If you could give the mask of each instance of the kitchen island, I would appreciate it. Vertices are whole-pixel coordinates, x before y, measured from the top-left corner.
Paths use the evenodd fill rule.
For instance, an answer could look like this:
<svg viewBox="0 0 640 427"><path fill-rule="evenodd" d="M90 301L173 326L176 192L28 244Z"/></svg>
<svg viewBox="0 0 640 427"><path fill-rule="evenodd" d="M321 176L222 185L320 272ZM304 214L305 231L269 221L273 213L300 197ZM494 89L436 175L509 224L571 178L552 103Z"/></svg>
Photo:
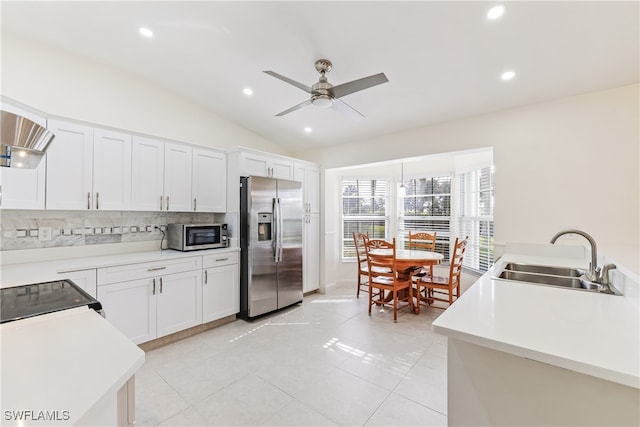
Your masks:
<svg viewBox="0 0 640 427"><path fill-rule="evenodd" d="M144 363L144 352L135 345L95 311L85 306L56 312L2 324L0 328L1 352L1 391L2 425L37 426L68 425L133 425L135 421L134 386L134 374Z"/></svg>
<svg viewBox="0 0 640 427"><path fill-rule="evenodd" d="M573 256L568 249L549 244L515 253L508 253L433 323L433 330L448 337L448 425L640 425L640 317L637 275L618 272L614 277L614 285L625 295L619 296L495 279L498 268L505 262L524 262L536 264L586 268L584 257Z"/></svg>

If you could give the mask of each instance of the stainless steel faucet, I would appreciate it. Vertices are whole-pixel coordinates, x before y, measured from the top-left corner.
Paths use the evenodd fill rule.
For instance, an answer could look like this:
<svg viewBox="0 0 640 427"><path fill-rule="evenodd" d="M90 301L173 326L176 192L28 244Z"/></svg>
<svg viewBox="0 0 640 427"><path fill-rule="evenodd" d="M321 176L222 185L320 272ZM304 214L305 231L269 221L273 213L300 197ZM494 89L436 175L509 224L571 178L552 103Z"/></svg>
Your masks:
<svg viewBox="0 0 640 427"><path fill-rule="evenodd" d="M591 247L591 261L589 267L589 271L585 275L588 280L594 282L599 283L603 279L600 275L600 270L597 266L597 246L595 241L592 236L583 231L575 229L568 229L559 232L551 238L550 243L554 244L558 238L564 235L569 234L576 234L581 236L588 240Z"/></svg>

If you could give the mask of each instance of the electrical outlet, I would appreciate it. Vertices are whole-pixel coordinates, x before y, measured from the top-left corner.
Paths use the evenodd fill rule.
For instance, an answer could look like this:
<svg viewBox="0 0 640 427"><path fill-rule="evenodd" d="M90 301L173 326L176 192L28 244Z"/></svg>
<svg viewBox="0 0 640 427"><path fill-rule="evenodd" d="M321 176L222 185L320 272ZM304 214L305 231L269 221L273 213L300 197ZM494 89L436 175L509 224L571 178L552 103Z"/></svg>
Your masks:
<svg viewBox="0 0 640 427"><path fill-rule="evenodd" d="M27 230L25 229L16 229L16 237L18 238L22 238L27 237Z"/></svg>
<svg viewBox="0 0 640 427"><path fill-rule="evenodd" d="M29 236L32 237L39 237L39 230L37 229L31 229L29 232Z"/></svg>
<svg viewBox="0 0 640 427"><path fill-rule="evenodd" d="M52 228L50 227L39 227L38 232L39 230L38 237L39 241L48 241L52 240Z"/></svg>

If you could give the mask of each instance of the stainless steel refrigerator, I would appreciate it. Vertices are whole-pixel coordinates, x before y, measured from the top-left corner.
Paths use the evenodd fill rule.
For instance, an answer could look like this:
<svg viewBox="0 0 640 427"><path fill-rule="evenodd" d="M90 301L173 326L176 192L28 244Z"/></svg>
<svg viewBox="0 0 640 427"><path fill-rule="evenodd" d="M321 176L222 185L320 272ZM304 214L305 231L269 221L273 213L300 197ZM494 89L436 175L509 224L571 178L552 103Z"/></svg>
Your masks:
<svg viewBox="0 0 640 427"><path fill-rule="evenodd" d="M241 273L240 317L249 319L301 302L303 297L302 252L302 226L303 208L301 183L287 180L252 176L241 178L240 221Z"/></svg>

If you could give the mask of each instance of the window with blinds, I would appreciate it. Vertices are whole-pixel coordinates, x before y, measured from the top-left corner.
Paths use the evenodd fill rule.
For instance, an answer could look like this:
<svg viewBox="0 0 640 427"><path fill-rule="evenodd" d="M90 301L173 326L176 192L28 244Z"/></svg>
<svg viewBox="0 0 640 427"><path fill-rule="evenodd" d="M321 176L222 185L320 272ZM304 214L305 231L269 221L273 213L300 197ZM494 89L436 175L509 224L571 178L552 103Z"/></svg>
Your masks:
<svg viewBox="0 0 640 427"><path fill-rule="evenodd" d="M436 232L436 252L443 254L445 260L449 258L451 206L451 175L444 176L404 179L404 192L401 187L398 192L398 242L401 247L408 248L408 231L423 231L431 233Z"/></svg>
<svg viewBox="0 0 640 427"><path fill-rule="evenodd" d="M493 239L494 235L493 218L494 199L493 182L494 170L493 166L487 166L460 175L460 205L458 211L458 234L463 237L469 236L468 242L463 261L463 266L478 272L486 272L493 262Z"/></svg>
<svg viewBox="0 0 640 427"><path fill-rule="evenodd" d="M341 191L342 197L343 232L342 245L342 258L355 258L355 250L353 238L353 232L368 233L370 238L386 239L389 219L388 206L389 193L387 181L380 179L349 179L343 178Z"/></svg>

